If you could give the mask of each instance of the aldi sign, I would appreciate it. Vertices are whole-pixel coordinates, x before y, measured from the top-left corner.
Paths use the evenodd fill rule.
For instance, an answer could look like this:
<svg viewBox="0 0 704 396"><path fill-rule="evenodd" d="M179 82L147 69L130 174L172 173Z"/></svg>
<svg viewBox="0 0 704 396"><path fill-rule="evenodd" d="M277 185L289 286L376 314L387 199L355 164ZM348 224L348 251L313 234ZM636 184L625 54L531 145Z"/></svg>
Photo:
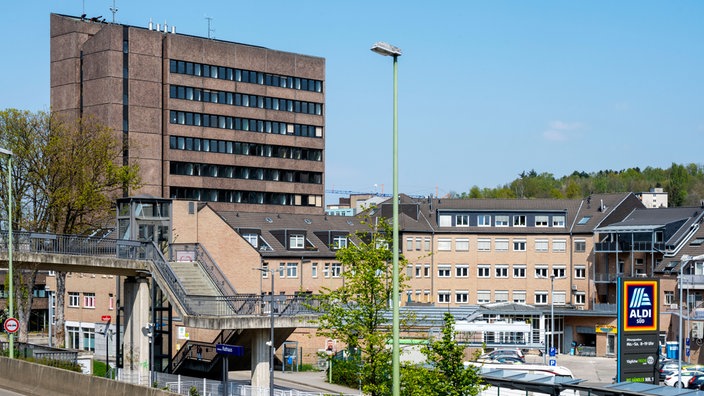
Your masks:
<svg viewBox="0 0 704 396"><path fill-rule="evenodd" d="M658 331L658 282L655 280L624 280L623 285L622 309L623 331L627 332L636 331Z"/></svg>

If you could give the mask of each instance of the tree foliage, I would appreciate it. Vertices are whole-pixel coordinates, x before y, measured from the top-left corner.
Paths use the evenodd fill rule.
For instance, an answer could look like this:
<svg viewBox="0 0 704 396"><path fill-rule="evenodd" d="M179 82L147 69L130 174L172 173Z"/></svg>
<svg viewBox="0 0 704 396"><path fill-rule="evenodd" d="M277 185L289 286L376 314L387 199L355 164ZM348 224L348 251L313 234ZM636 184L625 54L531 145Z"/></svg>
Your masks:
<svg viewBox="0 0 704 396"><path fill-rule="evenodd" d="M137 166L122 166L122 142L110 129L89 117L81 119L65 119L53 113L41 112L34 113L15 109L0 110L0 146L13 152L12 186L13 230L70 234L77 234L105 226L114 220L114 213L111 208L115 198L130 189L138 186L139 180ZM19 307L28 310L31 306L33 281L36 276L36 270L15 271L17 284L24 286L17 289L16 298ZM57 272L56 340L63 343L63 311L65 287L65 273ZM0 202L6 214L9 197L5 188L0 191ZM2 175L7 173L6 162L2 161ZM30 291L23 297L22 291L25 286ZM19 331L26 337L26 328ZM21 320L21 325L29 322Z"/></svg>
<svg viewBox="0 0 704 396"><path fill-rule="evenodd" d="M355 244L350 244L337 252L337 259L343 266L342 276L344 280L343 285L335 289L321 288L321 299L318 335L337 340L347 345L349 350L361 352L361 382L364 393L372 396L389 394L391 387L391 351L386 342L391 338L391 324L385 315L390 310L389 303L392 296L392 250L392 227L382 218L376 224L368 218L364 221L369 227L369 232L359 232L354 236ZM405 268L405 259L399 257L399 288L403 289L406 280L400 268ZM405 328L411 317L401 317L401 329Z"/></svg>
<svg viewBox="0 0 704 396"><path fill-rule="evenodd" d="M556 178L548 172L540 173L534 170L520 172L517 179L509 183L492 188L481 188L472 185L468 193L455 194L462 198L539 198L574 199L583 198L593 193L646 192L653 188L662 188L669 193L669 206L673 207L684 206L697 206L704 197L704 166L696 164L681 165L674 163L669 169L663 169L648 167L642 170L636 167L618 171L609 169L591 173L580 171L575 171L569 175Z"/></svg>
<svg viewBox="0 0 704 396"><path fill-rule="evenodd" d="M421 349L427 360L426 366L408 366L404 367L402 379L403 379L402 394L407 395L468 396L477 395L483 388L482 381L478 374L478 368L472 366L464 367L464 348L455 342L454 317L447 311L444 316L441 338L431 341Z"/></svg>

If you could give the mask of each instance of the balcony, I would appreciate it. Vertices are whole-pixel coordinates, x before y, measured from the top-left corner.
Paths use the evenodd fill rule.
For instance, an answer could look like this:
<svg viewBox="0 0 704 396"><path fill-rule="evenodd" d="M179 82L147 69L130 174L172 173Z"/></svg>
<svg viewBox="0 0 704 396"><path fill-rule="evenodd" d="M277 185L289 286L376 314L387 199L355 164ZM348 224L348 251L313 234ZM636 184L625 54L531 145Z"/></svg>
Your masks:
<svg viewBox="0 0 704 396"><path fill-rule="evenodd" d="M648 241L620 242L597 242L595 245L595 252L610 252L614 253L621 252L640 252L665 251L665 244L658 242L655 243Z"/></svg>
<svg viewBox="0 0 704 396"><path fill-rule="evenodd" d="M619 276L623 276L623 274L621 273L597 273L594 277L594 283L616 283L618 279Z"/></svg>
<svg viewBox="0 0 704 396"><path fill-rule="evenodd" d="M682 279L681 285L683 289L688 290L686 289L693 290L704 290L704 275L691 275L683 274ZM679 289L679 283L678 286Z"/></svg>

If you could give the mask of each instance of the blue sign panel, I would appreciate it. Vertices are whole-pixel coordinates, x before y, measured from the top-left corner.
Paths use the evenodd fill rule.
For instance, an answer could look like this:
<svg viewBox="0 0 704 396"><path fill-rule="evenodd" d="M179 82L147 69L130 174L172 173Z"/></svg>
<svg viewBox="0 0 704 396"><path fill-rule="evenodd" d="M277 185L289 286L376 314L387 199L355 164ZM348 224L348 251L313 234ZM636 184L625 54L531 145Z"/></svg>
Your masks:
<svg viewBox="0 0 704 396"><path fill-rule="evenodd" d="M623 331L657 331L658 309L658 285L657 281L649 280L631 281L623 281L623 297L622 301L623 317Z"/></svg>
<svg viewBox="0 0 704 396"><path fill-rule="evenodd" d="M553 357L556 356L557 352L557 349L555 347L551 347L549 350L549 356Z"/></svg>
<svg viewBox="0 0 704 396"><path fill-rule="evenodd" d="M552 366L556 366L556 359L550 359L549 361L549 365Z"/></svg>
<svg viewBox="0 0 704 396"><path fill-rule="evenodd" d="M236 356L244 356L244 347L242 346L222 344L216 344L216 352L219 354L224 354Z"/></svg>

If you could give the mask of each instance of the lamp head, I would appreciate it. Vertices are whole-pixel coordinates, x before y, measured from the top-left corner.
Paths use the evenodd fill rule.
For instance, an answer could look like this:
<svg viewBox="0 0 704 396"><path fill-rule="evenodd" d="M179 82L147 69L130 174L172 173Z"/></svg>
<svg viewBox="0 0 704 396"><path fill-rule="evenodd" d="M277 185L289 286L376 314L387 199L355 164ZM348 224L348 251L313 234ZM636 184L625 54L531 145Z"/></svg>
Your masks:
<svg viewBox="0 0 704 396"><path fill-rule="evenodd" d="M394 56L394 57L402 55L402 50L399 48L389 44L385 42L376 42L371 48L372 51L384 56Z"/></svg>

